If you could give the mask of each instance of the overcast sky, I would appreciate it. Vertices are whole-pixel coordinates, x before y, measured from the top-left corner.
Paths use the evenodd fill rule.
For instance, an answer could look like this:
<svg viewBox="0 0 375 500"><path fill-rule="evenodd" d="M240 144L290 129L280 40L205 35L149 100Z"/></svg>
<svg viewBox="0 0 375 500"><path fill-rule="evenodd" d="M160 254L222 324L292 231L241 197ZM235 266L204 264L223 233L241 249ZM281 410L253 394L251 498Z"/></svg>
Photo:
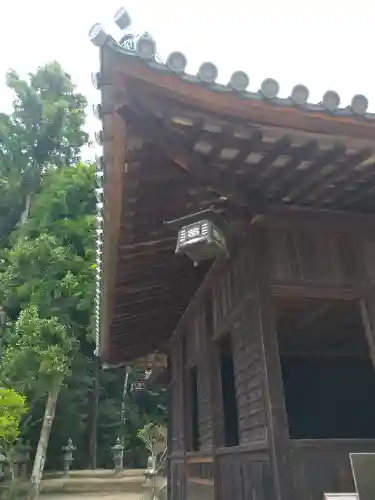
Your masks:
<svg viewBox="0 0 375 500"><path fill-rule="evenodd" d="M375 111L375 83L374 42L375 6L370 0L360 0L344 2L337 0L315 0L311 2L292 0L230 0L191 0L187 2L167 0L129 0L125 5L118 0L65 0L59 3L48 0L2 0L0 12L0 111L8 111L12 99L4 85L4 75L9 66L24 74L49 61L57 60L72 76L79 89L93 102L99 98L91 86L90 73L98 69L98 51L88 40L88 29L96 22L102 22L110 33L117 37L119 32L113 22L113 15L119 7L125 6L131 15L135 32L150 31L157 43L158 51L164 59L171 50L182 50L188 58L188 71L195 73L201 61L210 60L219 67L219 80L227 82L232 71L240 68L250 75L250 90L257 90L261 81L267 77L277 78L281 86L280 96L287 96L294 84L303 83L309 87L311 102L319 102L324 92L329 89L336 90L341 95L343 105L348 104L355 93L363 93L369 98L371 111ZM89 124L90 130L94 123L91 119Z"/></svg>

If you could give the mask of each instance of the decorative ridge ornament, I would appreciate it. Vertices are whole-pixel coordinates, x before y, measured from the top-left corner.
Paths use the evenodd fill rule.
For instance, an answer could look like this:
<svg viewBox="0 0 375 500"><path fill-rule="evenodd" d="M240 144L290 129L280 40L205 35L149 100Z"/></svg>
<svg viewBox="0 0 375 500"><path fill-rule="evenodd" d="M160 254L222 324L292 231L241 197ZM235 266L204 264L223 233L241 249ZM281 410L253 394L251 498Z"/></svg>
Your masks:
<svg viewBox="0 0 375 500"><path fill-rule="evenodd" d="M331 112L335 111L339 107L340 103L340 97L338 93L332 90L329 90L324 94L322 103L327 110Z"/></svg>
<svg viewBox="0 0 375 500"><path fill-rule="evenodd" d="M309 91L307 87L301 84L297 84L292 90L291 95L291 100L297 105L301 106L306 104L308 100L309 95Z"/></svg>
<svg viewBox="0 0 375 500"><path fill-rule="evenodd" d="M337 92L331 90L325 93L321 101L316 104L308 102L309 93L308 88L301 84L295 85L287 97L278 97L279 91L279 84L274 78L266 78L262 83L258 91L248 91L249 79L247 74L240 70L235 71L226 85L217 83L218 69L212 62L203 62L200 66L196 76L185 73L187 62L186 56L181 52L172 50L165 63L156 50L156 44L149 33L137 34L131 32L131 18L126 9L122 8L114 15L114 21L123 32L119 42L107 33L101 24L95 24L88 33L93 44L99 47L107 46L125 56L135 56L151 67L156 71L168 71L191 83L200 83L212 88L214 92L233 92L246 99L255 100L264 100L275 106L286 107L296 107L309 113L325 113L342 117L349 116L375 121L375 113L367 113L368 103L367 98L357 93L347 107L340 107L340 98ZM100 86L100 82L96 82L96 86Z"/></svg>
<svg viewBox="0 0 375 500"><path fill-rule="evenodd" d="M375 113L367 113L368 103L367 98L359 94L355 95L349 105L345 107L340 107L340 96L334 91L327 91L318 104L308 102L309 90L303 85L297 84L286 97L278 97L279 89L279 84L274 78L268 78L263 81L258 91L248 91L249 79L247 74L242 70L235 71L226 85L217 83L218 69L212 62L205 62L200 65L197 75L190 75L185 73L187 62L186 56L181 52L172 50L165 63L156 50L156 44L149 33L137 34L131 32L131 18L126 9L122 8L115 14L114 21L123 32L119 42L107 33L101 24L95 24L89 32L89 36L93 44L100 48L106 45L112 49L121 53L125 56L133 56L137 57L156 71L168 71L191 83L201 83L217 92L234 92L240 97L252 100L264 100L275 106L288 107L296 107L309 113L325 113L342 117L349 116L375 121ZM96 86L100 86L100 82L96 82Z"/></svg>
<svg viewBox="0 0 375 500"><path fill-rule="evenodd" d="M276 98L279 92L279 84L275 79L271 78L266 78L261 84L260 90L259 91L264 98L268 99L272 99Z"/></svg>
<svg viewBox="0 0 375 500"><path fill-rule="evenodd" d="M245 92L250 82L248 75L245 72L241 71L235 71L232 75L229 82L228 86L232 89L238 92Z"/></svg>
<svg viewBox="0 0 375 500"><path fill-rule="evenodd" d="M129 14L126 9L122 6L116 13L114 17L114 20L117 25L121 30L125 30L127 28L131 25L131 19Z"/></svg>
<svg viewBox="0 0 375 500"><path fill-rule="evenodd" d="M107 41L109 37L104 28L100 23L95 23L89 31L89 37L91 41L94 45L98 47L102 47Z"/></svg>

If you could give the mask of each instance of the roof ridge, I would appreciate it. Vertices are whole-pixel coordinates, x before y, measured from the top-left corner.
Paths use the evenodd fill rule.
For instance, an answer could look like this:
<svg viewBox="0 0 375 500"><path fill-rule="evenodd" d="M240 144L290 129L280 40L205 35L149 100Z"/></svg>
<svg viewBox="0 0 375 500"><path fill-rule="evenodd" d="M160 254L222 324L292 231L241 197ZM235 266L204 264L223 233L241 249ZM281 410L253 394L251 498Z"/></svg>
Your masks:
<svg viewBox="0 0 375 500"><path fill-rule="evenodd" d="M203 85L216 93L236 93L239 97L249 100L262 100L279 107L293 107L310 113L326 113L331 116L344 117L353 117L364 120L375 121L375 113L368 112L368 98L362 94L354 94L349 106L340 107L340 96L335 90L327 90L319 103L309 102L309 89L304 85L299 83L295 85L287 97L279 97L280 86L277 80L267 77L261 84L260 88L255 91L248 90L250 79L247 73L242 70L234 71L227 85L216 82L219 72L217 66L209 61L202 62L196 75L186 73L187 59L181 51L172 51L164 64L156 50L156 42L148 32L138 36L128 31L118 42L107 33L101 24L95 24L90 31L89 36L93 44L102 48L106 47L126 57L139 59L145 65L156 71L174 74L180 79L190 83ZM116 20L120 27L124 25ZM127 19L131 18L126 13ZM122 15L125 15L122 8Z"/></svg>

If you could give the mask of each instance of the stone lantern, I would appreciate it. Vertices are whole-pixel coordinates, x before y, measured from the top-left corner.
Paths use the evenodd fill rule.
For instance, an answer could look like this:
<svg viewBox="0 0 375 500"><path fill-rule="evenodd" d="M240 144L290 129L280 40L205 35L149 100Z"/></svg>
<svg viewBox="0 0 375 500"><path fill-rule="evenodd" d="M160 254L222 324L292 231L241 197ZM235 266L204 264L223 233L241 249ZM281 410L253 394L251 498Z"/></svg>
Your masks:
<svg viewBox="0 0 375 500"><path fill-rule="evenodd" d="M73 453L76 449L75 445L74 447L71 437L70 439L69 437L67 445L63 446L62 449L64 453L63 457L64 467L64 476L67 477L69 476L69 473L71 465L74 459L73 457Z"/></svg>
<svg viewBox="0 0 375 500"><path fill-rule="evenodd" d="M114 469L116 474L120 473L123 469L123 462L124 446L121 445L120 440L118 437L115 445L111 447L112 455L113 453Z"/></svg>
<svg viewBox="0 0 375 500"><path fill-rule="evenodd" d="M22 479L27 479L27 466L30 459L30 452L31 448L29 444L24 443L21 439L16 446L14 460L15 470L16 476Z"/></svg>
<svg viewBox="0 0 375 500"><path fill-rule="evenodd" d="M5 467L8 461L7 462L7 458L4 453L3 455L1 448L0 451L0 481L4 480L5 476Z"/></svg>

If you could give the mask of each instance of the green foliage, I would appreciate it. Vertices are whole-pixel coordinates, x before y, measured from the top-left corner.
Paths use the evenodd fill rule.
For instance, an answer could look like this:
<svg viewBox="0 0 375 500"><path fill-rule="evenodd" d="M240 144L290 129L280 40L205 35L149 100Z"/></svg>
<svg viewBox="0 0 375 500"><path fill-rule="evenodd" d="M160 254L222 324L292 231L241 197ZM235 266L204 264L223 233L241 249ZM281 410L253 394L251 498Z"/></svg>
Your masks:
<svg viewBox="0 0 375 500"><path fill-rule="evenodd" d="M14 93L13 111L10 115L0 114L0 248L0 305L8 323L1 322L1 331L3 354L0 377L9 386L24 389L32 403L31 413L24 423L28 425L40 400L54 387L59 387L70 371L71 362L79 348L78 339L86 336L91 322L93 283L93 273L90 267L93 260L93 245L88 245L89 239L93 240L94 184L93 167L83 165L76 167L81 147L87 143L87 135L83 130L85 115L86 99L76 92L69 77L55 61L40 68L25 80L12 70L7 73L7 85ZM86 199L80 207L81 195Z"/></svg>
<svg viewBox="0 0 375 500"><path fill-rule="evenodd" d="M20 420L27 411L26 400L24 396L9 388L1 387L0 390L0 445L3 449L7 450L12 447L19 437L20 429Z"/></svg>
<svg viewBox="0 0 375 500"><path fill-rule="evenodd" d="M137 434L144 444L150 453L154 456L156 456L162 452L163 452L167 445L167 432L165 427L161 425L157 425L151 422L150 422L142 428L138 430Z"/></svg>
<svg viewBox="0 0 375 500"><path fill-rule="evenodd" d="M94 196L94 167L82 164L76 167L48 172L43 180L41 192L35 198L28 221L11 237L15 242L12 248L4 252L5 269L0 278L0 300L9 317L15 320L21 310L31 304L36 304L42 317L56 317L65 326L78 334L89 326L91 317L94 281L94 273L91 267L94 257L95 218L93 214L95 205ZM83 200L81 205L78 200Z"/></svg>
<svg viewBox="0 0 375 500"><path fill-rule="evenodd" d="M154 423L150 422L142 428L138 430L137 434L140 439L144 444L147 450L150 452L153 463L152 465L155 469L157 473L164 467L167 455L167 431L166 427L162 425L158 425Z"/></svg>
<svg viewBox="0 0 375 500"><path fill-rule="evenodd" d="M69 369L69 361L74 345L74 340L68 334L67 328L56 318L40 318L36 305L32 305L21 311L18 319L13 327L9 329L6 347L3 354L1 374L4 383L17 388L35 396L41 396L45 394L56 384L63 380Z"/></svg>
<svg viewBox="0 0 375 500"><path fill-rule="evenodd" d="M69 75L65 73L57 62L53 62L37 69L35 73L29 75L27 80L23 79L14 71L10 70L7 75L7 85L14 93L13 112L9 115L0 113L0 242L5 242L24 214L31 195L39 191L42 177L47 170L75 164L78 160L80 148L88 142L88 136L83 130L85 115L86 99L76 91Z"/></svg>
<svg viewBox="0 0 375 500"><path fill-rule="evenodd" d="M83 130L86 101L75 89L70 78L56 62L40 68L23 81L13 70L8 73L7 82L15 96L12 114L0 114L0 356L0 382L26 394L30 410L22 420L21 435L35 448L39 438L46 392L52 383L65 379L59 395L55 420L52 430L47 466L61 468L61 448L71 436L77 448L74 465L87 468L90 458L89 442L95 415L94 392L93 324L95 265L95 166L79 162L79 149L87 143L87 135ZM98 467L112 466L110 448L119 436L123 436L128 453L128 466L144 466L146 458L144 446L136 431L150 421L161 424L165 422L166 391L161 389L141 394L129 392L126 397L125 422L121 422L121 404L124 376L122 369L99 372L98 455ZM141 372L136 367L131 370L129 383L138 379Z"/></svg>
<svg viewBox="0 0 375 500"><path fill-rule="evenodd" d="M28 218L24 225L12 235L13 246L4 252L4 272L0 274L0 301L10 321L5 333L4 346L4 361L1 371L1 377L14 387L20 387L27 392L29 399L32 403L31 414L26 422L27 436L35 446L45 406L39 403L54 383L65 380L69 388L63 387L60 396L64 401L68 396L72 379L71 368L75 368L79 380L78 387L84 391L72 400L89 401L85 394L89 392L92 379L80 369L83 365L82 351L92 356L93 347L90 340L93 308L94 275L91 265L94 260L95 220L94 214L95 206L95 168L91 165L79 164L75 167L48 171L42 180L41 189L35 198ZM63 406L64 419L57 418L57 424L68 420L66 410L71 411L76 425L81 419L77 409ZM69 436L65 434L64 439L58 442L58 453ZM71 435L72 424L67 427ZM76 357L80 359L80 363L75 362Z"/></svg>

